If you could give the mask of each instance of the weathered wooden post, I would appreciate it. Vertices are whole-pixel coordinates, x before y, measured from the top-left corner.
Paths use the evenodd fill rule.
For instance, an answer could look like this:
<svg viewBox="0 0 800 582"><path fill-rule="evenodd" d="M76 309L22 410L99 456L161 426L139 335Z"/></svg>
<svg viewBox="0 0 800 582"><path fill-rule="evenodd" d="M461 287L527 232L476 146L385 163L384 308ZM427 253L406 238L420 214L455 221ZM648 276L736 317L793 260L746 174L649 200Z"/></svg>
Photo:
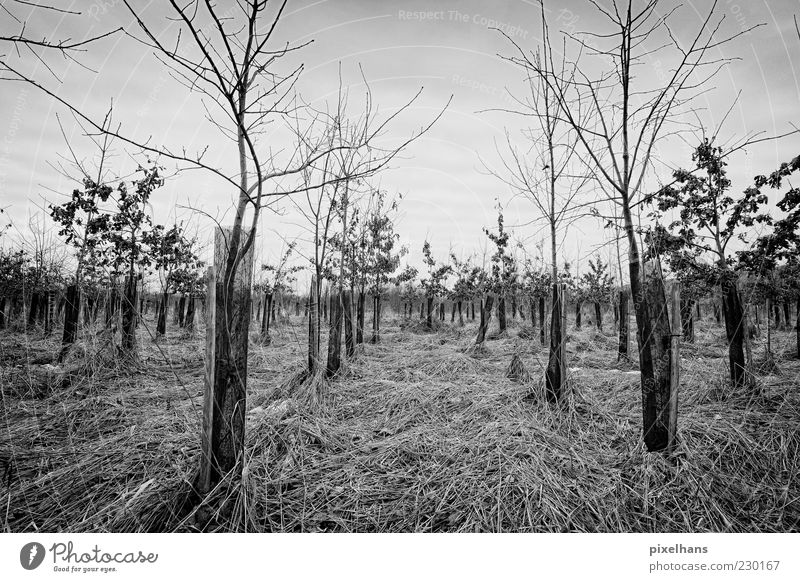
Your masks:
<svg viewBox="0 0 800 582"><path fill-rule="evenodd" d="M567 383L567 359L566 355L567 337L568 334L567 329L567 306L569 298L567 286L563 282L560 286L561 300L561 304L562 308L561 313L562 320L561 325L562 334L561 338L560 347L561 377L562 384L561 391L562 396L566 393Z"/></svg>
<svg viewBox="0 0 800 582"><path fill-rule="evenodd" d="M319 316L318 312L319 306L317 290L317 280L316 275L312 275L308 303L308 327L309 331L308 338L309 345L308 356L308 369L309 375L313 376L318 370L319 354Z"/></svg>
<svg viewBox="0 0 800 582"><path fill-rule="evenodd" d="M65 300L63 333L62 338L62 347L57 358L59 363L63 361L71 346L76 340L78 325L81 296L77 284L72 284L67 286Z"/></svg>
<svg viewBox="0 0 800 582"><path fill-rule="evenodd" d="M679 281L674 281L672 287L670 295L671 301L671 328L670 359L670 386L669 409L668 438L667 453L673 453L677 444L677 421L679 397L680 373L680 342L682 334L681 313L680 286Z"/></svg>
<svg viewBox="0 0 800 582"><path fill-rule="evenodd" d="M643 436L648 451L652 452L664 450L668 446L669 436L670 364L670 345L672 332L668 313L665 288L660 263L656 260L650 260L645 265L645 279L643 287L647 309L647 319L643 333L651 335L653 341L646 342L645 337L639 337L639 346L649 344L650 349L641 351L643 420Z"/></svg>
<svg viewBox="0 0 800 582"><path fill-rule="evenodd" d="M563 284L556 283L552 284L553 297L551 317L550 347L547 367L545 374L545 384L547 401L555 403L559 401L563 394L563 388L565 380L565 370L564 345L566 332L565 325L566 315L565 294Z"/></svg>
<svg viewBox="0 0 800 582"><path fill-rule="evenodd" d="M241 249L248 236L242 231L237 248L229 248L233 232L233 228L218 228L215 235L214 262L208 273L206 324L206 368L203 413L202 456L198 490L203 495L213 488L225 474L240 468L244 445L245 427L247 369L253 260L253 244L242 257ZM230 259L238 262L234 278L226 277Z"/></svg>
<svg viewBox="0 0 800 582"><path fill-rule="evenodd" d="M50 336L53 330L53 326L56 316L56 294L54 290L48 290L46 293L46 301L45 326L45 335Z"/></svg>
<svg viewBox="0 0 800 582"><path fill-rule="evenodd" d="M341 292L338 288L332 288L330 294L330 311L328 353L326 368L326 377L330 378L338 374L341 368L341 349L343 309Z"/></svg>
<svg viewBox="0 0 800 582"><path fill-rule="evenodd" d="M344 322L346 354L348 358L352 358L355 353L355 340L353 326L352 299L354 295L349 291L345 290L343 292Z"/></svg>
<svg viewBox="0 0 800 582"><path fill-rule="evenodd" d="M628 289L623 287L620 291L619 296L619 303L618 307L619 315L619 323L618 328L619 332L618 355L618 361L627 360L628 358L629 330L629 311L628 307L629 299L629 294Z"/></svg>
<svg viewBox="0 0 800 582"><path fill-rule="evenodd" d="M494 294L488 293L484 303L484 301L482 301L480 316L481 315L478 331L476 338L475 345L480 345L484 342L491 318L492 311L492 307L494 300Z"/></svg>

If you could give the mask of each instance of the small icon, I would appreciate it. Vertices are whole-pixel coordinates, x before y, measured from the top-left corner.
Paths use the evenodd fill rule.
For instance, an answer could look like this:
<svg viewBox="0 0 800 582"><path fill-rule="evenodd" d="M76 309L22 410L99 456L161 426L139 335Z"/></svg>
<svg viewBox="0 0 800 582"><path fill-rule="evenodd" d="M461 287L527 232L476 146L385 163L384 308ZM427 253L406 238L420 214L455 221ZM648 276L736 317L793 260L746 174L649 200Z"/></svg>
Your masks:
<svg viewBox="0 0 800 582"><path fill-rule="evenodd" d="M35 542L30 542L23 546L20 553L20 562L23 568L27 570L33 570L40 566L45 557L45 549L42 544Z"/></svg>

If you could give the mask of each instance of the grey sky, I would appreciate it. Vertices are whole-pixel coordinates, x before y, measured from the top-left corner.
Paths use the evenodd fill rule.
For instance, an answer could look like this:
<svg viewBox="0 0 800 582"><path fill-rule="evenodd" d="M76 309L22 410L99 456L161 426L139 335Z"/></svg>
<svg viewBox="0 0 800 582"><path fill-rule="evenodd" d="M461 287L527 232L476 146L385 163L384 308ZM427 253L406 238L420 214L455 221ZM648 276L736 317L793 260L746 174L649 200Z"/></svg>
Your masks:
<svg viewBox="0 0 800 582"><path fill-rule="evenodd" d="M480 110L514 107L507 90L519 95L523 89L521 71L497 57L514 49L492 26L498 26L524 47L533 49L539 40L540 23L535 3L517 0L490 3L473 1L409 2L292 0L278 27L278 37L289 41L315 40L297 56L306 66L297 88L306 100L318 105L335 95L340 61L345 84L358 94L361 64L382 112L397 108L424 85L423 97L392 127L398 140L432 118L453 94L452 104L433 130L416 143L379 178L382 188L403 194L402 219L397 229L412 251L410 262L419 263L422 242L427 236L437 256L443 259L450 248L460 255L477 252L484 243L481 227L495 224L495 197L508 204L507 223L526 224L514 233L532 249L542 235L540 226L530 224L538 215L530 202L512 198L508 187L482 170L480 159L499 169L493 140L502 140L505 127L514 134L522 127L520 118L507 113ZM139 139L152 134L154 142L196 149L210 143L209 158L235 169L235 150L202 117L201 101L167 76L162 66L142 47L121 35L93 46L82 60L94 71L57 61L53 68L62 78L61 84L27 57L28 71L98 118L114 99L116 119ZM800 0L719 0L719 14L726 18L721 30L726 35L762 22L762 27L724 47L724 55L742 57L720 73L697 103L707 124L717 123L741 90L741 97L722 134L741 136L748 132L784 133L799 116L800 84L795 63L800 55L800 45L791 16L800 13ZM0 102L0 200L18 227L41 203L73 188L47 164L66 152L55 117L58 112L72 138L78 135L66 112L31 87L3 81ZM215 215L228 209L234 193L224 183L197 172L187 172L170 181L154 200L155 217L166 222L173 212L207 230L208 220L176 206L195 206ZM136 31L121 1L73 2L85 14L79 18L48 14L32 19L29 30L55 38L68 36L80 38L120 26ZM794 137L753 147L730 161L735 193L746 187L754 174L767 172L799 152L800 138ZM549 2L551 29L596 30L601 19L588 1ZM275 257L280 253L281 239L298 235L297 216L286 202L281 215L266 213L262 222L264 257ZM609 234L589 218L571 227L561 252L573 261L586 255ZM687 2L676 14L677 34L691 34L711 2ZM665 144L660 154L667 164L689 165L689 149L684 143ZM149 21L169 25L159 13L163 3L140 2ZM130 165L121 143L117 148L119 166ZM14 31L15 23L0 15L0 25ZM280 150L280 133L274 133L269 145ZM665 179L669 171L661 165L656 171ZM642 75L657 73L660 62Z"/></svg>

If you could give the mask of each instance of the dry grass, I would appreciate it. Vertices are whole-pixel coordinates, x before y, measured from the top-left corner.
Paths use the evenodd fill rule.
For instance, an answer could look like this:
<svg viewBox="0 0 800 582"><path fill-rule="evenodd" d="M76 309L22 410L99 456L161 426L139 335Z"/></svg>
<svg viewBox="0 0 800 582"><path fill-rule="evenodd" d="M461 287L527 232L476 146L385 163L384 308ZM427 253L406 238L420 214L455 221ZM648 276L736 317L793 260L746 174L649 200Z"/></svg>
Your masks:
<svg viewBox="0 0 800 582"><path fill-rule="evenodd" d="M727 388L722 329L705 320L698 325L698 342L684 350L680 417L681 445L675 459L645 452L641 444L639 375L616 361L616 340L590 329L570 330L570 399L557 409L538 398L546 355L535 334L512 332L475 353L469 350L476 328L444 325L427 334L394 320L386 322L381 344L363 346L338 379L328 383L317 377L299 384L305 341L303 321L275 329L270 346L253 344L250 363L248 431L244 477L222 483L196 512L188 513L180 506L198 459L202 370L200 337L189 341L172 332L158 347L143 339L142 364L133 370L102 360L63 389L60 374L40 362L56 351L54 340L2 334L2 431L0 457L11 470L0 490L0 521L6 531L224 531L491 532L630 531L726 531L749 532L796 531L800 529L798 361L791 359L793 333L778 334L774 350L782 375L760 377L755 392L734 392ZM531 381L513 382L505 376L513 353L519 353Z"/></svg>

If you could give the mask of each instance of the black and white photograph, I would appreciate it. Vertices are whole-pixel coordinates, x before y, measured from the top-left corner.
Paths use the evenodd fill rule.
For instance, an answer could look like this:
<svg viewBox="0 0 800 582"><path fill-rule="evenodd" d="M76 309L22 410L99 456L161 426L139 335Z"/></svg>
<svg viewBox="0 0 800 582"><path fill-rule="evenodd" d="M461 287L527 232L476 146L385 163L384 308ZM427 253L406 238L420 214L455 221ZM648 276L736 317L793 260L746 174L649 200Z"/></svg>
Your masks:
<svg viewBox="0 0 800 582"><path fill-rule="evenodd" d="M753 537L753 556L724 554L725 534L798 534L800 520L800 0L786 0L1 0L0 21L0 520L3 579L76 573L126 580L158 575L156 540L188 540L140 534L254 533L253 549L287 538L303 562L305 542L324 546L349 534L415 534L355 537L353 543L397 544L397 573L415 566L401 544L456 543L474 536L416 534L511 534L535 557L537 540L563 548L563 578L587 565L567 549L574 539L607 544L605 534L626 534L638 581L654 573L667 580L697 569L767 581L800 574L787 549L797 537ZM220 551L235 553L237 537L222 537ZM196 578L203 579L204 550L197 550Z"/></svg>

